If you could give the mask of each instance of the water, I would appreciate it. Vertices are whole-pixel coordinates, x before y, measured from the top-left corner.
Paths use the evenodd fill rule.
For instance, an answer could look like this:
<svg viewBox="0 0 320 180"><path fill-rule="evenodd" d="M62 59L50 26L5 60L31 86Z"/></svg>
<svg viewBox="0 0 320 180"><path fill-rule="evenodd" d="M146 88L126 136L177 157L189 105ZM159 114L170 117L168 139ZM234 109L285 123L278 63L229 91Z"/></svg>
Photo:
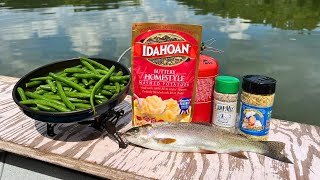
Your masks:
<svg viewBox="0 0 320 180"><path fill-rule="evenodd" d="M83 1L51 0L34 0L26 2L21 0L0 0L0 75L20 77L37 67L55 61L81 56L100 57L116 60L131 44L131 23L139 21L201 24L203 27L203 41L214 37L217 41L212 46L225 52L221 54L208 51L203 53L218 59L220 67L220 74L241 77L247 74L261 74L274 77L277 81L276 97L274 107L273 117L310 124L320 125L320 120L317 115L320 104L320 0L264 0L257 1L241 0L180 0L176 1L172 0L90 0ZM129 67L130 56L129 53L120 61Z"/></svg>

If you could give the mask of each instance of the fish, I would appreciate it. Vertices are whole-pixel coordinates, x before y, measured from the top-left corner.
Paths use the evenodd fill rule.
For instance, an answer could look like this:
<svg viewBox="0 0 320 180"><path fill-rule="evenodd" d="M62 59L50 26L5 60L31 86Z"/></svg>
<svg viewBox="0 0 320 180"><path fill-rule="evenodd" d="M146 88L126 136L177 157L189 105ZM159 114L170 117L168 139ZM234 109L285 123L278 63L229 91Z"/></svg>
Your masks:
<svg viewBox="0 0 320 180"><path fill-rule="evenodd" d="M208 125L190 122L154 122L156 123L147 124L130 128L130 129L123 133L124 138L126 139L128 143L139 147L160 151L190 153L221 154L228 154L235 157L243 159L249 159L243 152L251 152L266 156L282 162L293 164L293 162L280 152L285 148L285 143L277 141L254 141L240 134L233 133L223 129Z"/></svg>

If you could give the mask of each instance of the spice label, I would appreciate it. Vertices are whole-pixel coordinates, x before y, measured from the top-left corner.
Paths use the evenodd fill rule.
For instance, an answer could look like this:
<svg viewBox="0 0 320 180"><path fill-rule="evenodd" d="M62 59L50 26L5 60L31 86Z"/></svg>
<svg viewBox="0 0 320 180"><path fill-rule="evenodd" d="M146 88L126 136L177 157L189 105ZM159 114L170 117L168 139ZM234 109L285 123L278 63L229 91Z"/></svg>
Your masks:
<svg viewBox="0 0 320 180"><path fill-rule="evenodd" d="M223 102L216 100L214 100L214 107L213 118L214 116L213 122L215 125L223 127L234 127L236 122L236 110L237 102Z"/></svg>
<svg viewBox="0 0 320 180"><path fill-rule="evenodd" d="M133 99L134 103L133 112L133 125L138 126L143 124L161 121L172 121L177 122L179 121L190 122L191 118L193 105L195 100L195 95L197 74L199 63L199 52L201 36L201 26L189 25L180 25L152 23L135 23L133 26L132 42L133 40L132 63L133 85Z"/></svg>
<svg viewBox="0 0 320 180"><path fill-rule="evenodd" d="M263 136L267 135L269 131L271 115L272 111L272 106L263 108L249 105L245 103L241 102L240 117L240 130L245 133L250 135L257 136Z"/></svg>

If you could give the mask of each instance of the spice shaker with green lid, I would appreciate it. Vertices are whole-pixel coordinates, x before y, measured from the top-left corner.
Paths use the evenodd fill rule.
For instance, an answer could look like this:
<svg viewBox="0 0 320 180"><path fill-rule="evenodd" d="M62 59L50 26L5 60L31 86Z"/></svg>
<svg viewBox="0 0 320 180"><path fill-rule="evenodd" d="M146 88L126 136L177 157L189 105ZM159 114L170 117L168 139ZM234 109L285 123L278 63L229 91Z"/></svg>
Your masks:
<svg viewBox="0 0 320 180"><path fill-rule="evenodd" d="M238 78L231 76L219 76L216 78L214 94L213 117L213 123L214 125L226 128L234 128L235 126L236 121L237 101L238 97L239 85L240 82Z"/></svg>
<svg viewBox="0 0 320 180"><path fill-rule="evenodd" d="M271 115L273 108L275 90L276 84L276 80L270 77L259 75L247 75L243 77L241 98L240 119L240 132L247 137L254 140L261 141L267 140L268 137Z"/></svg>

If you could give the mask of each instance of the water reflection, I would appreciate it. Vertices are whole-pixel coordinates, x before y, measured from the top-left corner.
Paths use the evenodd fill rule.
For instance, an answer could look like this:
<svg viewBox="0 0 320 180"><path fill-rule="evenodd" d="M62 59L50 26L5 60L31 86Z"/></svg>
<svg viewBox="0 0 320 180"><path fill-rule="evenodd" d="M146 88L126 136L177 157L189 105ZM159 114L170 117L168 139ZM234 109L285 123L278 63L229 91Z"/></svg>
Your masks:
<svg viewBox="0 0 320 180"><path fill-rule="evenodd" d="M27 2L23 0L3 0L1 5L0 3L0 7L2 6L11 9L30 9L43 8L54 7L70 5L75 6L79 6L89 7L87 8L80 8L75 11L81 11L100 10L117 9L124 6L132 6L139 5L139 0L134 0L130 1L124 0L32 0ZM124 3L118 3L120 2L126 2Z"/></svg>
<svg viewBox="0 0 320 180"><path fill-rule="evenodd" d="M253 23L265 24L277 28L293 30L301 30L306 29L310 31L318 27L318 23L320 22L320 0L259 0L255 1L249 0L205 0L207 1L199 0L177 0L181 3L197 9L197 14L202 15L211 13L225 18L238 18L238 17L249 20Z"/></svg>
<svg viewBox="0 0 320 180"><path fill-rule="evenodd" d="M246 23L251 21L250 20L246 20L241 18L236 18L232 19L222 20L223 23L220 25L219 30L221 32L227 33L229 38L231 39L242 40L248 40L250 39L250 35L244 32L249 28L250 24Z"/></svg>

